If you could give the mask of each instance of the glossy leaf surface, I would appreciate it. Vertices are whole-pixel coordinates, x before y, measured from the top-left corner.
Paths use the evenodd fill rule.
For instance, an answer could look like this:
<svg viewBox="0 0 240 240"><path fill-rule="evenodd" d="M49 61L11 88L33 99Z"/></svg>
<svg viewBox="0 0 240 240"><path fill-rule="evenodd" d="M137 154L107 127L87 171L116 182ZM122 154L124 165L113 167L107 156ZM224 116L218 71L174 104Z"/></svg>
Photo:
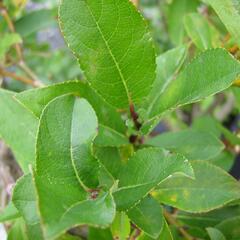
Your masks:
<svg viewBox="0 0 240 240"><path fill-rule="evenodd" d="M158 202L150 197L146 197L138 204L134 207L130 209L127 213L129 217L135 225L148 235L153 238L156 239L158 238L160 234L163 230L165 222L163 215L163 213L162 208Z"/></svg>
<svg viewBox="0 0 240 240"><path fill-rule="evenodd" d="M99 123L112 128L122 133L125 131L125 127L120 115L120 114L115 111L115 109L108 104L87 84L83 82L79 81L70 81L58 84L57 84L42 88L25 91L20 93L15 96L19 101L31 111L39 118L45 106L52 100L57 97L62 95L71 93L75 95L86 99L91 104L95 111L99 121Z"/></svg>
<svg viewBox="0 0 240 240"><path fill-rule="evenodd" d="M193 172L191 166L186 158L181 155L172 155L165 151L159 148L146 148L136 152L120 170L118 177L119 181L118 188L114 193L114 197L118 208L121 210L129 208L132 206L142 198L161 182L168 177L176 172L184 174L188 176L193 176Z"/></svg>
<svg viewBox="0 0 240 240"><path fill-rule="evenodd" d="M84 102L89 105L85 100L75 99L74 96L67 95L57 98L49 103L42 114L37 141L37 163L35 175L35 181L38 197L39 208L41 217L44 223L46 238L52 238L71 227L77 225L88 224L93 225L106 226L111 223L115 214L115 206L111 195L107 193L103 193L95 200L88 199L88 194L82 187L81 175L79 176L75 166L74 168L71 150L72 146L71 143L71 133L73 118L78 115L78 107ZM83 135L80 140L84 139L87 135ZM79 132L80 135L86 132ZM89 119L90 123L94 119Z"/></svg>
<svg viewBox="0 0 240 240"><path fill-rule="evenodd" d="M215 166L203 161L191 161L194 171L195 175L195 179L192 179L180 176L175 176L165 181L159 185L159 189L154 192L153 196L161 202L176 207L185 211L192 212L206 212L214 209L219 208L234 200L238 200L240 197L239 184L236 180L221 169Z"/></svg>
<svg viewBox="0 0 240 240"><path fill-rule="evenodd" d="M217 229L213 228L208 228L206 229L208 233L208 236L209 234L211 240L226 240L225 236Z"/></svg>
<svg viewBox="0 0 240 240"><path fill-rule="evenodd" d="M234 38L236 42L240 45L240 35L239 31L240 13L240 8L239 1L231 0L202 0L205 2L211 5L214 10L215 10L219 17L230 33Z"/></svg>
<svg viewBox="0 0 240 240"><path fill-rule="evenodd" d="M18 162L24 172L29 172L29 164L34 165L35 159L35 141L38 123L38 120L27 110L19 103L14 99L14 93L1 89L0 90L0 107L1 111L0 120L0 137L4 140L6 144L10 146L13 151Z"/></svg>
<svg viewBox="0 0 240 240"><path fill-rule="evenodd" d="M155 56L148 28L140 14L136 10L130 1L126 0L118 1L112 0L94 1L63 0L60 7L60 26L67 43L79 60L81 67L92 87L98 91L104 98L108 102L118 108L127 108L132 103L136 104L142 101L151 90L151 86L155 78Z"/></svg>
<svg viewBox="0 0 240 240"><path fill-rule="evenodd" d="M183 131L164 133L159 135L146 141L146 144L151 146L160 147L179 153L183 155L190 160L207 160L219 155L224 148L224 145L213 135L206 132L189 129L187 130L181 130Z"/></svg>
<svg viewBox="0 0 240 240"><path fill-rule="evenodd" d="M220 36L217 30L201 15L197 13L193 13L185 16L184 21L185 28L189 36L194 43L200 50L204 50L221 46L220 40Z"/></svg>
<svg viewBox="0 0 240 240"><path fill-rule="evenodd" d="M158 99L158 100L152 109L149 113L149 117L153 118L165 112L176 108L183 105L188 104L202 100L204 98L222 91L227 88L236 80L240 73L240 65L239 61L235 60L229 53L222 49L215 49L213 50L208 50L201 54L192 61L183 71L177 78L174 82L171 83Z"/></svg>

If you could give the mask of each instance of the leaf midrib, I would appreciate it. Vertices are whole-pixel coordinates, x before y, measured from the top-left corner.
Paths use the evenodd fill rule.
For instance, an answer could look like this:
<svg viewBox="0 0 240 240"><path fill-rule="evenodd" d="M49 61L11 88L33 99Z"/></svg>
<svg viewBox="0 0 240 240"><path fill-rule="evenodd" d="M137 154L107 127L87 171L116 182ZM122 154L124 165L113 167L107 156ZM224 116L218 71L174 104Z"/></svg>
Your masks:
<svg viewBox="0 0 240 240"><path fill-rule="evenodd" d="M132 103L131 97L129 93L127 84L123 74L119 65L108 43L108 42L105 37L102 31L100 26L99 26L98 22L95 17L90 7L86 4L87 9L88 7L89 12L94 20L94 21L99 32L101 37L102 37L103 41L107 48L111 57L112 58L115 65L118 71L124 87L128 99L129 105ZM101 7L102 5L102 0L101 1Z"/></svg>

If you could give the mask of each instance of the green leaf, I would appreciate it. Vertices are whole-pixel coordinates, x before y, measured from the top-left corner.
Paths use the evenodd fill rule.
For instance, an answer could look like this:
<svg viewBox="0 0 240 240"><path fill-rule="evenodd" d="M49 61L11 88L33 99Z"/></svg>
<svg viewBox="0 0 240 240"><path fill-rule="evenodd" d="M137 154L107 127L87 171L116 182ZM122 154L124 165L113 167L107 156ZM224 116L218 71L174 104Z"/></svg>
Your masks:
<svg viewBox="0 0 240 240"><path fill-rule="evenodd" d="M13 98L14 93L1 89L0 90L0 109L1 113L0 118L0 136L9 146L12 150L20 166L25 173L29 171L29 164L34 164L35 158L35 141L38 123L38 121L35 117Z"/></svg>
<svg viewBox="0 0 240 240"><path fill-rule="evenodd" d="M57 13L56 9L40 9L42 10L33 11L25 15L21 18L15 22L16 31L23 37L27 37L32 34L43 29L57 25L57 22L55 18L57 14Z"/></svg>
<svg viewBox="0 0 240 240"><path fill-rule="evenodd" d="M98 185L98 179L99 165L97 161L93 156L92 151L92 142L95 137L97 133L98 121L95 113L91 106L84 98L80 100L76 100L72 112L71 138L71 154L73 166L83 187L92 188L96 188Z"/></svg>
<svg viewBox="0 0 240 240"><path fill-rule="evenodd" d="M240 92L239 87L235 86L230 89L234 92L233 93L235 98L235 103L238 110L239 112L240 106Z"/></svg>
<svg viewBox="0 0 240 240"><path fill-rule="evenodd" d="M88 100L88 101L93 107L97 115L99 122L104 125L113 128L119 132L124 133L126 129L119 113L116 112L115 109L108 104L98 95L93 91L89 85L79 81L71 81L49 86L47 87L25 91L14 96L25 106L29 109L39 118L44 108L50 101L59 96L70 93L73 93Z"/></svg>
<svg viewBox="0 0 240 240"><path fill-rule="evenodd" d="M158 99L151 111L147 112L150 119L151 120L158 117L167 111L172 110L180 106L196 102L201 100L204 98L217 93L227 88L236 80L240 73L240 65L239 61L235 60L228 52L222 49L215 49L213 50L208 50L204 52L194 59L183 71L177 78L175 81L172 81Z"/></svg>
<svg viewBox="0 0 240 240"><path fill-rule="evenodd" d="M113 178L117 180L119 177L119 170L126 164L128 159L126 160L122 158L121 150L122 150L121 148L107 147L102 147L100 148L96 148L95 153L96 158L101 162L106 169L112 176Z"/></svg>
<svg viewBox="0 0 240 240"><path fill-rule="evenodd" d="M0 61L9 50L12 45L19 43L23 42L22 41L21 37L18 34L14 33L10 33L6 34L5 33L2 37L1 35L0 48Z"/></svg>
<svg viewBox="0 0 240 240"><path fill-rule="evenodd" d="M89 233L88 238L90 240L113 240L113 238L110 230L108 229L99 229L90 227L89 229Z"/></svg>
<svg viewBox="0 0 240 240"><path fill-rule="evenodd" d="M195 179L192 179L180 176L175 176L161 183L156 191L152 193L155 198L161 202L188 212L206 212L215 209L219 208L234 200L236 200L240 198L239 184L236 180L221 169L204 161L191 161L192 166L195 174Z"/></svg>
<svg viewBox="0 0 240 240"><path fill-rule="evenodd" d="M191 213L180 211L178 211L177 217L178 221L180 221L185 225L192 227L200 227L204 229L208 227L213 227L225 220L228 219L233 218L240 215L240 206L226 206L226 207L218 209L205 213Z"/></svg>
<svg viewBox="0 0 240 240"><path fill-rule="evenodd" d="M112 0L92 1L63 0L59 10L61 30L69 46L79 60L81 67L92 87L98 91L104 98L108 102L118 108L128 108L129 104L135 104L141 102L151 90L151 86L155 78L155 55L152 42L148 28L142 17L129 0L116 1Z"/></svg>
<svg viewBox="0 0 240 240"><path fill-rule="evenodd" d="M127 137L111 128L107 127L103 125L99 125L98 134L94 141L94 144L101 147L120 147L129 144L129 141Z"/></svg>
<svg viewBox="0 0 240 240"><path fill-rule="evenodd" d="M78 108L81 104L82 100L76 99L72 96L66 95L55 99L47 105L41 117L37 142L37 154L35 178L35 183L38 195L38 203L41 217L44 224L45 233L47 239L56 237L61 233L73 226L86 224L104 227L108 226L113 220L115 213L115 206L111 194L107 193L103 193L95 200L87 199L89 194L82 189L82 184L77 175L77 171L72 164L71 141L72 136L71 132L74 114L78 113ZM83 116L86 113L82 112Z"/></svg>
<svg viewBox="0 0 240 240"><path fill-rule="evenodd" d="M157 147L161 147L184 155L187 159L192 160L207 160L217 156L224 149L224 145L213 135L203 131L199 131L191 129L186 129L188 130L184 130L176 132L169 132L161 134L157 136L146 141L145 144Z"/></svg>
<svg viewBox="0 0 240 240"><path fill-rule="evenodd" d="M31 239L38 240L45 240L43 236L42 228L41 227L41 223L39 222L33 225L31 225L27 224L26 229L27 227L27 235L29 240Z"/></svg>
<svg viewBox="0 0 240 240"><path fill-rule="evenodd" d="M162 230L160 234L159 240L173 240L173 237L169 227L168 224L164 218L164 225Z"/></svg>
<svg viewBox="0 0 240 240"><path fill-rule="evenodd" d="M12 200L15 206L21 214L23 218L25 221L27 228L27 234L29 239L44 240L43 235L43 233L41 227L40 219L38 214L36 198L36 193L33 181L32 176L31 174L27 174L20 178L15 185L12 197Z"/></svg>
<svg viewBox="0 0 240 240"><path fill-rule="evenodd" d="M103 189L104 190L110 190L116 183L115 184L115 180L112 176L107 170L104 165L100 163L99 176L99 187Z"/></svg>
<svg viewBox="0 0 240 240"><path fill-rule="evenodd" d="M113 220L115 214L114 203L112 198L110 194L104 194L94 201L92 200L86 200L78 203L73 206L69 209L62 215L61 220L60 222L54 224L58 225L59 224L63 226L55 226L57 227L55 228L59 230L64 228L67 229L73 226L78 225L84 225L89 224L87 225L102 227L106 228ZM54 230L50 231L54 233Z"/></svg>
<svg viewBox="0 0 240 240"><path fill-rule="evenodd" d="M21 218L17 220L11 228L8 234L8 236L7 240L16 240L16 236L17 236L17 240L29 240L27 236L27 231L26 226L23 220L23 218L22 220Z"/></svg>
<svg viewBox="0 0 240 240"><path fill-rule="evenodd" d="M83 239L77 236L74 236L69 234L65 234L60 237L56 239L59 240L80 240Z"/></svg>
<svg viewBox="0 0 240 240"><path fill-rule="evenodd" d="M204 131L209 133L213 135L218 138L220 138L222 133L220 128L219 125L220 125L218 121L214 118L211 116L207 115L205 116L201 116L195 119L193 123L192 124L192 128L199 131Z"/></svg>
<svg viewBox="0 0 240 240"><path fill-rule="evenodd" d="M148 97L148 99L144 107L150 111L151 111L152 108L157 101L160 96L171 82L174 80L179 70L182 66L187 54L187 47L183 45L176 48L170 50L161 55L156 59L157 63L157 75L153 85L153 87Z"/></svg>
<svg viewBox="0 0 240 240"><path fill-rule="evenodd" d="M1 212L0 215L0 222L12 221L13 220L20 217L21 215L17 209L11 201Z"/></svg>
<svg viewBox="0 0 240 240"><path fill-rule="evenodd" d="M130 235L131 227L129 219L127 215L124 212L120 212L116 214L114 221L112 224L111 229L112 234L115 240L116 239L123 240L128 239L129 235Z"/></svg>
<svg viewBox="0 0 240 240"><path fill-rule="evenodd" d="M235 159L235 155L233 153L226 151L224 151L219 154L219 155L215 157L210 159L209 162L219 167L228 172L229 171L230 171L234 163Z"/></svg>
<svg viewBox="0 0 240 240"><path fill-rule="evenodd" d="M163 226L160 233L159 238L158 236L157 240L173 240L173 237L169 227L165 219L163 219ZM144 233L144 234L141 235L138 240L152 240L157 238L155 238L149 237L149 236Z"/></svg>
<svg viewBox="0 0 240 240"><path fill-rule="evenodd" d="M205 230L198 227L189 227L188 229L187 227L187 232L192 236L193 236L198 239L209 239L207 234ZM176 233L178 231L176 227L175 229Z"/></svg>
<svg viewBox="0 0 240 240"><path fill-rule="evenodd" d="M211 240L226 240L225 236L217 229L215 228L208 228L206 229L208 233L208 236L209 234Z"/></svg>
<svg viewBox="0 0 240 240"><path fill-rule="evenodd" d="M28 225L34 225L40 222L40 221L39 217L37 213L36 194L31 174L27 174L20 178L17 182L14 188L12 199L13 203L18 210L21 214L25 221Z"/></svg>
<svg viewBox="0 0 240 240"><path fill-rule="evenodd" d="M240 221L240 216L237 217L228 219L227 219L214 227L216 228L222 232L226 238L227 239L236 240L240 239L240 227L239 229Z"/></svg>
<svg viewBox="0 0 240 240"><path fill-rule="evenodd" d="M218 32L213 25L212 25L201 15L197 13L193 13L186 15L184 19L184 25L187 32L189 36L196 46L201 50L205 50L211 48L219 47L220 45L220 36Z"/></svg>
<svg viewBox="0 0 240 240"><path fill-rule="evenodd" d="M240 143L240 139L236 134L232 132L228 129L223 126L222 124L212 117L208 116L204 116L196 119L193 124L193 128L196 129L207 132L211 133L217 137L218 138L220 138L222 134L226 140L227 139L232 145L239 145Z"/></svg>
<svg viewBox="0 0 240 240"><path fill-rule="evenodd" d="M163 215L162 208L158 202L152 198L148 196L148 197L144 198L141 202L127 212L127 214L131 220L134 224L148 235L154 239L158 238L160 234L163 230L165 222Z"/></svg>
<svg viewBox="0 0 240 240"><path fill-rule="evenodd" d="M149 193L156 186L165 179L171 175L178 172L191 177L193 176L193 172L191 166L186 158L181 155L176 154L172 154L159 148L146 148L136 152L134 156L129 159L127 163L119 170L119 174L118 178L119 180L118 189L114 193L114 198L116 202L117 206L119 210L123 210L128 209Z"/></svg>
<svg viewBox="0 0 240 240"><path fill-rule="evenodd" d="M229 32L236 42L240 47L240 34L239 30L240 14L240 6L239 1L231 0L202 0L205 2L211 5L212 7L216 12L223 23L226 27Z"/></svg>
<svg viewBox="0 0 240 240"><path fill-rule="evenodd" d="M218 138L224 139L223 140L223 141L227 140L230 144L235 145L236 145L240 144L239 140L240 140L238 136L231 132L215 119L213 117L209 116L203 116L198 118L193 122L192 127L194 129L207 132L212 134ZM235 158L234 154L230 152L227 149L223 151L218 155L209 159L210 163L211 163L222 168L223 169L228 172L231 168L233 165Z"/></svg>
<svg viewBox="0 0 240 240"><path fill-rule="evenodd" d="M167 16L167 20L170 38L172 42L176 45L182 44L184 40L185 35L184 24L183 26L184 16L188 13L194 12L196 11L199 4L199 1L195 0L190 1L186 0L172 0L168 10Z"/></svg>

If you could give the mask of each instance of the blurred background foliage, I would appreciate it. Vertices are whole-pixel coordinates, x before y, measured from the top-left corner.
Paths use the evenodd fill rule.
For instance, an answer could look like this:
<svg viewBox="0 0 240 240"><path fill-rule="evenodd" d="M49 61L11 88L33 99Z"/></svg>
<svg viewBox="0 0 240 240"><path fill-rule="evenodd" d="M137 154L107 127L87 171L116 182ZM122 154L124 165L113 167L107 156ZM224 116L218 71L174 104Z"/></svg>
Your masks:
<svg viewBox="0 0 240 240"><path fill-rule="evenodd" d="M81 71L76 61L64 43L58 27L57 14L58 1L53 0L49 1L22 1L18 0L10 1L8 0L3 2L14 25L16 33L13 34L5 20L1 16L0 25L0 36L3 40L7 37L15 37L15 41L20 42L21 43L22 53L24 59L23 61L34 74L38 81L44 84L48 84L60 82L70 79L81 78ZM14 61L21 61L16 54L13 48L9 48L9 53L5 55L5 59L1 59L2 63L18 75L29 75L19 66L19 62L14 65ZM30 86L8 79L5 83L8 88L15 91L21 91ZM10 43L6 38L6 42Z"/></svg>

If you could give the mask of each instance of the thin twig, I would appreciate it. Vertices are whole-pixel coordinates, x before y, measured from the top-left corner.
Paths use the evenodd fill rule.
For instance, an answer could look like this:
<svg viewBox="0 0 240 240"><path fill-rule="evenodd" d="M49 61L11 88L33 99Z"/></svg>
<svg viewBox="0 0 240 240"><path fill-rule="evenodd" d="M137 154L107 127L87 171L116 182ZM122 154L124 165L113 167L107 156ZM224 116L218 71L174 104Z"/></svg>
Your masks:
<svg viewBox="0 0 240 240"><path fill-rule="evenodd" d="M139 0L131 0L133 4L137 7L139 6Z"/></svg>
<svg viewBox="0 0 240 240"><path fill-rule="evenodd" d="M131 117L134 123L136 130L139 130L140 129L142 125L138 120L139 120L139 116L135 110L135 108L133 104L130 104L130 110L129 108L131 116Z"/></svg>
<svg viewBox="0 0 240 240"><path fill-rule="evenodd" d="M142 125L142 124L139 120L139 116L137 112L136 113L135 108L133 104L131 103L129 108L130 114L134 124L135 130L139 131L141 129ZM144 138L138 134L132 134L129 138L129 142L137 146L137 145L141 144L139 145L143 144L144 140Z"/></svg>
<svg viewBox="0 0 240 240"><path fill-rule="evenodd" d="M20 68L34 81L36 85L42 86L42 84L34 72L28 67L24 61L21 61L16 64L20 67L18 68Z"/></svg>
<svg viewBox="0 0 240 240"><path fill-rule="evenodd" d="M227 50L229 51L229 52L234 55L235 54L236 54L239 49L240 48L236 45L235 45Z"/></svg>
<svg viewBox="0 0 240 240"><path fill-rule="evenodd" d="M31 79L28 78L23 76L16 75L15 73L7 71L4 69L0 67L0 76L7 77L14 79L18 81L20 81L26 84L32 85L34 87L39 87L38 83L36 86L36 82Z"/></svg>
<svg viewBox="0 0 240 240"><path fill-rule="evenodd" d="M235 80L233 84L232 85L232 86L239 87L240 87L240 78L236 80Z"/></svg>
<svg viewBox="0 0 240 240"><path fill-rule="evenodd" d="M2 7L0 11L1 14L7 23L8 26L10 31L13 33L16 33L15 28L13 22L12 22L10 17L6 9ZM19 61L23 61L23 56L21 48L21 46L18 42L16 45L15 43L16 54L17 52L18 58L21 60Z"/></svg>
<svg viewBox="0 0 240 240"><path fill-rule="evenodd" d="M141 231L135 224L131 223L131 225L133 229L133 231L131 235L128 239L129 240L135 240L141 235Z"/></svg>
<svg viewBox="0 0 240 240"><path fill-rule="evenodd" d="M171 224L176 226L180 232L184 237L187 240L194 240L195 238L190 235L177 221L169 212L165 210L164 213L164 215L167 221Z"/></svg>
<svg viewBox="0 0 240 240"><path fill-rule="evenodd" d="M21 45L18 43L19 44L15 44L15 47L16 51L19 61L16 63L18 67L24 71L32 80L33 84L30 85L38 86L42 86L41 82L40 81L36 75L27 65L24 60L22 49ZM16 33L14 25L5 7L1 5L0 6L0 12L3 17L7 23L9 29L12 33ZM18 79L24 79L26 77L18 77L16 80L22 81Z"/></svg>

